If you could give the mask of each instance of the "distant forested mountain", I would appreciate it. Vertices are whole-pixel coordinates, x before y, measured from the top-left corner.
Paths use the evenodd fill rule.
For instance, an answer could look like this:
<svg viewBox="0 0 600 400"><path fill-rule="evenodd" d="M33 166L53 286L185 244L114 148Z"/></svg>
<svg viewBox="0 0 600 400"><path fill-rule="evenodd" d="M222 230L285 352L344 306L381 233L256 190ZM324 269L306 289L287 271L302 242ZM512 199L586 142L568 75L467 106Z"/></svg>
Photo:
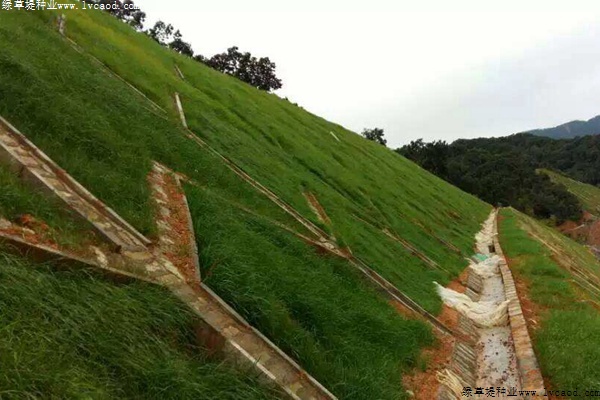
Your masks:
<svg viewBox="0 0 600 400"><path fill-rule="evenodd" d="M600 134L600 116L597 116L587 121L576 120L552 128L540 129L524 132L534 135L547 137L555 139L572 138L588 135L596 135Z"/></svg>
<svg viewBox="0 0 600 400"><path fill-rule="evenodd" d="M414 141L396 151L410 159L436 175L492 204L510 205L531 215L542 218L554 217L559 221L580 218L582 207L578 199L566 190L564 186L554 183L545 175L536 173L536 168L545 168L560 171L576 180L594 185L600 186L600 136L584 136L571 139L554 139L526 134L517 134L512 136L497 138L483 138L468 140L461 139L449 144L442 141L426 143L421 140Z"/></svg>

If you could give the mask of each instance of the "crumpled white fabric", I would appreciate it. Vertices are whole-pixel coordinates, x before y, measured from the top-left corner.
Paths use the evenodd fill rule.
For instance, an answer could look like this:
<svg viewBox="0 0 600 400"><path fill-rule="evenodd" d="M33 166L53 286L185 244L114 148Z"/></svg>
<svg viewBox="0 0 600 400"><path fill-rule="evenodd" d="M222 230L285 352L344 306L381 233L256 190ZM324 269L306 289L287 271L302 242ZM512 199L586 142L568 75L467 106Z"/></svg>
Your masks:
<svg viewBox="0 0 600 400"><path fill-rule="evenodd" d="M497 326L503 326L508 324L508 305L510 301L506 300L500 303L485 301L475 302L466 295L444 287L434 282L438 293L446 305L454 309L474 322L474 324L480 328L487 328Z"/></svg>
<svg viewBox="0 0 600 400"><path fill-rule="evenodd" d="M498 266L501 259L499 255L494 255L481 262L477 263L471 261L469 265L470 270L482 278L488 278L499 275L500 272Z"/></svg>

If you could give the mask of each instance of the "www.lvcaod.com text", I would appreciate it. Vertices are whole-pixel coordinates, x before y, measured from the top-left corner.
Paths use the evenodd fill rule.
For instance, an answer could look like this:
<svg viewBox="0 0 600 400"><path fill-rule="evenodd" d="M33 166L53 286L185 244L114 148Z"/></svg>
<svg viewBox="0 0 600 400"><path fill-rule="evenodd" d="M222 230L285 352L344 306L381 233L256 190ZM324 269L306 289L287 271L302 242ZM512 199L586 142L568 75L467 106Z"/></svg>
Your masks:
<svg viewBox="0 0 600 400"><path fill-rule="evenodd" d="M544 391L528 390L520 390L514 387L507 388L501 387L490 387L486 388L482 387L463 387L461 396L465 398L509 398L516 397L514 398L531 397L546 397L563 398L584 397L591 398L596 397L600 398L600 390L581 390L576 388L575 390L548 390Z"/></svg>
<svg viewBox="0 0 600 400"><path fill-rule="evenodd" d="M84 1L77 3L60 3L54 0L2 0L1 6L1 10L6 11L25 11L48 10L77 10L81 9L86 10L116 10L120 9L129 10L137 10L140 8L134 4L128 3L97 4Z"/></svg>

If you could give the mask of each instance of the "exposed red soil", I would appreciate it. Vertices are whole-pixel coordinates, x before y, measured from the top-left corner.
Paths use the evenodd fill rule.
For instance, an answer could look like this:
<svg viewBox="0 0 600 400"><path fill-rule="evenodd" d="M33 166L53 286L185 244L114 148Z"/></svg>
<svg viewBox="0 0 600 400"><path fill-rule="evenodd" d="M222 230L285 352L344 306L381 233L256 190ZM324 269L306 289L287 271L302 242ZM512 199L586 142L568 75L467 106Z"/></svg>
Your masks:
<svg viewBox="0 0 600 400"><path fill-rule="evenodd" d="M585 210L583 217L578 221L567 221L558 226L559 231L564 234L577 241L586 243L587 245L600 246L600 219Z"/></svg>
<svg viewBox="0 0 600 400"><path fill-rule="evenodd" d="M593 214L585 210L583 212L582 220L586 222L593 221L596 219L596 216Z"/></svg>
<svg viewBox="0 0 600 400"><path fill-rule="evenodd" d="M44 245L54 249L58 250L59 246L51 236L52 232L47 224L38 220L30 214L24 214L16 218L15 223L12 223L11 226L4 229L0 229L0 232L19 237L28 242L35 245Z"/></svg>
<svg viewBox="0 0 600 400"><path fill-rule="evenodd" d="M587 242L589 236L590 226L585 224L582 220L580 223L573 221L566 221L557 227L560 232L573 239L580 242Z"/></svg>
<svg viewBox="0 0 600 400"><path fill-rule="evenodd" d="M437 372L445 368L450 364L452 352L455 340L451 336L439 337L436 346L422 350L421 358L427 361L427 367L424 371L420 371L414 374L404 376L402 380L404 387L413 392L415 400L429 400L437 398L439 383L437 379Z"/></svg>
<svg viewBox="0 0 600 400"><path fill-rule="evenodd" d="M417 319L421 317L422 316L418 315L399 302L394 300L389 300L389 304L393 306L398 312L400 314L406 318L409 319Z"/></svg>
<svg viewBox="0 0 600 400"><path fill-rule="evenodd" d="M165 206L169 211L169 215L162 215L159 211L157 214L159 219L169 227L169 231L161 233L175 244L164 247L160 249L164 255L181 273L187 282L193 285L197 285L199 281L193 257L192 250L191 235L188 217L188 211L183 191L181 187L170 173L164 173L162 182L153 172L149 176L149 181L162 187L167 197Z"/></svg>
<svg viewBox="0 0 600 400"><path fill-rule="evenodd" d="M581 224L578 223L574 221L568 220L558 226L558 229L562 232L566 232L575 230L575 229L581 225Z"/></svg>
<svg viewBox="0 0 600 400"><path fill-rule="evenodd" d="M316 214L320 221L330 226L331 221L325 211L314 194L310 192L304 192L304 195L308 202L310 206Z"/></svg>
<svg viewBox="0 0 600 400"><path fill-rule="evenodd" d="M347 258L349 258L353 256L352 250L351 250L349 246L345 246L347 247L339 248L338 250L341 254Z"/></svg>
<svg viewBox="0 0 600 400"><path fill-rule="evenodd" d="M92 231L87 232L90 238L86 238L85 242L79 243L77 247L73 248L66 248L56 241L57 232L50 227L44 222L36 218L30 214L24 214L15 218L14 222L10 222L11 226L0 229L0 233L2 233L18 237L31 245L42 245L58 251L67 252L73 255L86 259L90 258L90 246L94 246L106 249L107 245L103 243L98 243L95 235Z"/></svg>
<svg viewBox="0 0 600 400"><path fill-rule="evenodd" d="M600 220L597 220L590 225L588 236L588 243L589 245L600 246Z"/></svg>
<svg viewBox="0 0 600 400"><path fill-rule="evenodd" d="M436 398L439 388L439 383L437 379L437 372L447 368L450 364L455 341L453 337L446 335L436 334L437 342L435 346L423 350L421 354L421 359L427 361L427 368L423 371L418 371L412 374L403 376L403 384L408 390L412 391L416 400L430 400ZM441 322L454 331L456 331L459 315L457 311L444 305L442 311L437 317ZM468 275L468 269L465 269L458 278L449 283L447 287L463 294L466 290L465 282Z"/></svg>

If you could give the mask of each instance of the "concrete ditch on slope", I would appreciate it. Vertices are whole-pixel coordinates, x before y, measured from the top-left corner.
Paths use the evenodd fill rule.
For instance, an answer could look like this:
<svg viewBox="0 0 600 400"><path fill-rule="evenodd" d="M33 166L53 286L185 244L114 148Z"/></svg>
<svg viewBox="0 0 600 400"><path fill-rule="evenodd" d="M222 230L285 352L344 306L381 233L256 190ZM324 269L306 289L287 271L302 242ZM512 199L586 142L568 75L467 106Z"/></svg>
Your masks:
<svg viewBox="0 0 600 400"><path fill-rule="evenodd" d="M214 149L188 129L186 136L222 159L231 170L283 210L308 229L318 239L314 240L298 234L286 228L285 229L294 233L306 242L337 256L346 259L351 265L359 270L368 283L391 301L395 305L405 310L428 323L439 332L446 335L452 335L452 330L442 322L424 309L407 295L398 289L364 262L345 249L340 248L333 237L307 219L300 213L265 186L253 178L234 163Z"/></svg>
<svg viewBox="0 0 600 400"><path fill-rule="evenodd" d="M150 182L155 198L160 237L158 243L153 243L141 235L122 218L78 183L9 123L0 118L0 160L6 163L16 175L25 180L33 183L35 187L61 199L64 205L78 217L88 222L113 246L109 249L92 246L83 257L62 249L58 249L25 240L17 236L0 232L0 244L10 251L44 261L51 261L60 266L92 268L117 281L141 280L165 286L189 306L201 321L196 332L198 340L215 353L221 354L232 361L253 367L266 382L277 385L292 399L333 399L337 398L268 339L248 323L207 286L200 282L195 238L186 199L177 174L158 163L154 164ZM186 256L173 259L171 255L178 252L178 240L184 240ZM170 218L178 208L182 211L178 217Z"/></svg>
<svg viewBox="0 0 600 400"><path fill-rule="evenodd" d="M257 330L250 325L204 284L194 288L184 282L182 276L158 261L150 263L137 259L129 259L121 255L110 253L102 253L96 260L82 257L65 250L60 250L41 244L29 242L18 236L0 232L0 243L3 251L24 256L36 262L49 263L60 270L85 269L98 273L112 282L123 284L142 281L167 287L182 301L187 304L199 318L195 328L196 339L211 353L220 355L233 363L256 369L264 383L277 385L292 399L336 399L332 394Z"/></svg>
<svg viewBox="0 0 600 400"><path fill-rule="evenodd" d="M65 39L74 50L87 57L100 67L108 75L124 83L140 97L146 101L150 106L150 108L143 107L155 115L161 118L166 119L167 114L166 110L148 97L131 83L111 69L109 66L91 54L87 52L72 39L64 35Z"/></svg>
<svg viewBox="0 0 600 400"><path fill-rule="evenodd" d="M516 353L517 362L521 378L521 385L524 390L534 390L538 393L545 393L545 388L543 379L536 356L534 352L531 340L518 296L514 279L500 245L498 234L498 210L496 210L496 217L493 222L493 241L496 253L500 258L499 266L503 279L506 296L510 302L508 309L510 325Z"/></svg>
<svg viewBox="0 0 600 400"><path fill-rule="evenodd" d="M63 204L82 220L90 223L93 228L108 242L114 246L116 250L143 251L151 242L111 209L105 205L61 168L6 120L0 117L0 161L9 167L9 169L23 180L29 183L37 189L41 190L61 200Z"/></svg>
<svg viewBox="0 0 600 400"><path fill-rule="evenodd" d="M484 223L482 229L476 236L476 248L478 252L469 266L466 295L441 287L437 287L444 303L458 311L460 315L458 333L467 337L467 341L457 340L450 367L439 375L441 384L438 398L445 400L462 398L464 388L470 387L474 394L478 388L494 388L496 398L531 398L521 394L521 390L534 390L540 394L544 392L543 381L531 343L511 272L508 267L500 246L497 235L497 210L494 210Z"/></svg>

